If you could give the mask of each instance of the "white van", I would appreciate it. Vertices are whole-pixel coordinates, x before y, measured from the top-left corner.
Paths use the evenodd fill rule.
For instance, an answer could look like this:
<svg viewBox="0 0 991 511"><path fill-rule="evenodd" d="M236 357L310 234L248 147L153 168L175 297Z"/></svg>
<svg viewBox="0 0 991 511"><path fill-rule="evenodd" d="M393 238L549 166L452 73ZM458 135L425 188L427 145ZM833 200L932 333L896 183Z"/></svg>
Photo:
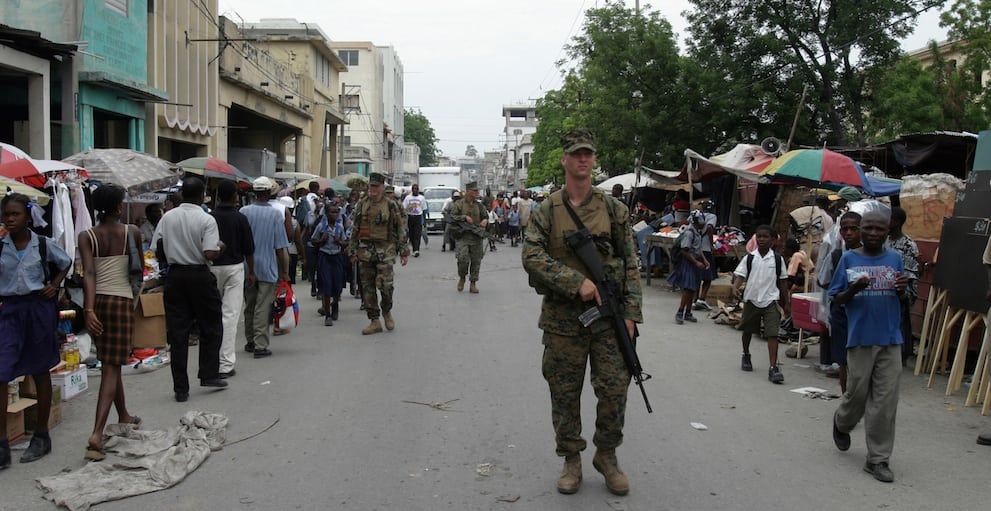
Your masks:
<svg viewBox="0 0 991 511"><path fill-rule="evenodd" d="M442 208L445 203L451 196L454 191L458 191L457 188L449 186L438 186L422 189L421 191L428 205L428 211L426 221L426 232L443 232L445 226Z"/></svg>

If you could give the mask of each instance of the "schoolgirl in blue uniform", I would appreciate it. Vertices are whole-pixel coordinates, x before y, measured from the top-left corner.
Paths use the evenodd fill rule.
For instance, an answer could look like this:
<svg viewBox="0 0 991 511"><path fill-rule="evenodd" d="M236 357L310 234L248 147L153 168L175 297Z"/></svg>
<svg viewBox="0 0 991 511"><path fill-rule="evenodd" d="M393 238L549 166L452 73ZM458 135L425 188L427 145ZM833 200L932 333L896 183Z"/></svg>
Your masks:
<svg viewBox="0 0 991 511"><path fill-rule="evenodd" d="M1 239L2 249L0 256L0 368L0 395L6 396L8 383L17 376L29 375L33 377L38 393L38 425L28 448L20 459L22 463L34 461L51 452L51 441L47 428L51 407L52 386L49 370L59 363L59 342L56 336L56 327L58 319L57 292L72 263L68 255L50 239L38 236L29 229L31 222L31 208L36 207L26 195L13 193L6 195L0 203L3 223L9 233ZM10 448L6 435L7 399L0 400L0 469L8 467L11 462ZM39 243L45 243L43 262Z"/></svg>

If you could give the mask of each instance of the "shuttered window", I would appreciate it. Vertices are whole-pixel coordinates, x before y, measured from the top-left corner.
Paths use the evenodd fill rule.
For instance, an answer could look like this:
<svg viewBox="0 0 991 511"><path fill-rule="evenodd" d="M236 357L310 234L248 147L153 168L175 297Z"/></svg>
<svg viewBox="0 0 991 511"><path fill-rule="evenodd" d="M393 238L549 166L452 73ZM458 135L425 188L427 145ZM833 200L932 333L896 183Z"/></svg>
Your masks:
<svg viewBox="0 0 991 511"><path fill-rule="evenodd" d="M129 0L105 0L106 7L124 16L128 16L129 4Z"/></svg>

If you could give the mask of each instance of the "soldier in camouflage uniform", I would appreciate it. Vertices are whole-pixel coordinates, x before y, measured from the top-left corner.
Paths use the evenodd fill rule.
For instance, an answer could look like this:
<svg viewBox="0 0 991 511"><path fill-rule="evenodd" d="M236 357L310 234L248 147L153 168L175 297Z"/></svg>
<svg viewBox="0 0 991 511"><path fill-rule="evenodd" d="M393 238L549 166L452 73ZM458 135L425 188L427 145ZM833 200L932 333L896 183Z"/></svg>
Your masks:
<svg viewBox="0 0 991 511"><path fill-rule="evenodd" d="M387 329L391 331L396 327L391 313L393 301L395 257L398 253L402 266L407 265L409 252L406 216L397 202L386 198L383 193L384 185L384 175L373 172L369 178L368 194L358 202L355 208L353 227L353 239L348 248L352 263L358 261L363 305L371 323L361 331L364 336L382 331L382 325L379 319L380 310ZM376 293L381 293L381 307Z"/></svg>
<svg viewBox="0 0 991 511"><path fill-rule="evenodd" d="M449 224L450 232L455 241L455 248L458 267L459 280L457 286L459 292L463 291L466 276L470 277L470 293L478 293L477 282L479 278L480 264L484 254L483 237L475 233L466 230L461 225ZM471 182L466 185L466 193L464 199L453 203L449 216L455 221L462 221L477 226L484 231L488 224L488 219L485 206L478 201L479 193L477 182Z"/></svg>
<svg viewBox="0 0 991 511"><path fill-rule="evenodd" d="M523 244L522 259L530 284L544 297L538 326L544 330L542 371L550 389L557 454L565 458L563 470L557 482L557 491L567 494L578 492L582 477L580 452L587 446L581 435L580 399L587 363L591 358L591 382L598 401L595 433L593 439L596 449L592 465L604 475L608 491L624 496L629 490L628 479L618 465L615 450L622 442L627 392L632 377L625 365L609 318L600 318L586 328L577 320L580 314L601 300L594 282L590 280L583 264L565 243L565 237L578 229L562 202L567 200L593 236L606 273L622 286L625 299L625 324L633 337L636 323L642 322L640 282L628 210L623 204L591 185L591 174L595 164L594 139L589 130L569 131L562 139L566 183L564 189L553 193L533 211Z"/></svg>

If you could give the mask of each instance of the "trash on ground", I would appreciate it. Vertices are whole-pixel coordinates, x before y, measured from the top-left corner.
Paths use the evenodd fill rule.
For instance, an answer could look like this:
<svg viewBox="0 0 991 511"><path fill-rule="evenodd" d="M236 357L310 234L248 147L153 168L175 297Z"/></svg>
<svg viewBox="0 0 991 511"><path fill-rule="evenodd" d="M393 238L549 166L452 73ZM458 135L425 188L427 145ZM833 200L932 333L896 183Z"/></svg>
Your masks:
<svg viewBox="0 0 991 511"><path fill-rule="evenodd" d="M483 464L478 464L476 468L476 472L481 476L485 477L490 476L492 471L493 465L490 463L481 463Z"/></svg>
<svg viewBox="0 0 991 511"><path fill-rule="evenodd" d="M260 385L267 385L271 384L271 381L267 380L262 382L261 381Z"/></svg>
<svg viewBox="0 0 991 511"><path fill-rule="evenodd" d="M497 498L496 501L501 502L506 502L511 503L516 502L521 498L520 495L505 495Z"/></svg>
<svg viewBox="0 0 991 511"><path fill-rule="evenodd" d="M454 399L443 402L429 402L431 403L406 400L402 400L401 402L411 404L417 404L427 406L437 410L446 411L459 411L450 409L450 404L460 399Z"/></svg>
<svg viewBox="0 0 991 511"><path fill-rule="evenodd" d="M708 430L708 428L705 424L697 422L691 422L690 424L694 429L702 431Z"/></svg>

